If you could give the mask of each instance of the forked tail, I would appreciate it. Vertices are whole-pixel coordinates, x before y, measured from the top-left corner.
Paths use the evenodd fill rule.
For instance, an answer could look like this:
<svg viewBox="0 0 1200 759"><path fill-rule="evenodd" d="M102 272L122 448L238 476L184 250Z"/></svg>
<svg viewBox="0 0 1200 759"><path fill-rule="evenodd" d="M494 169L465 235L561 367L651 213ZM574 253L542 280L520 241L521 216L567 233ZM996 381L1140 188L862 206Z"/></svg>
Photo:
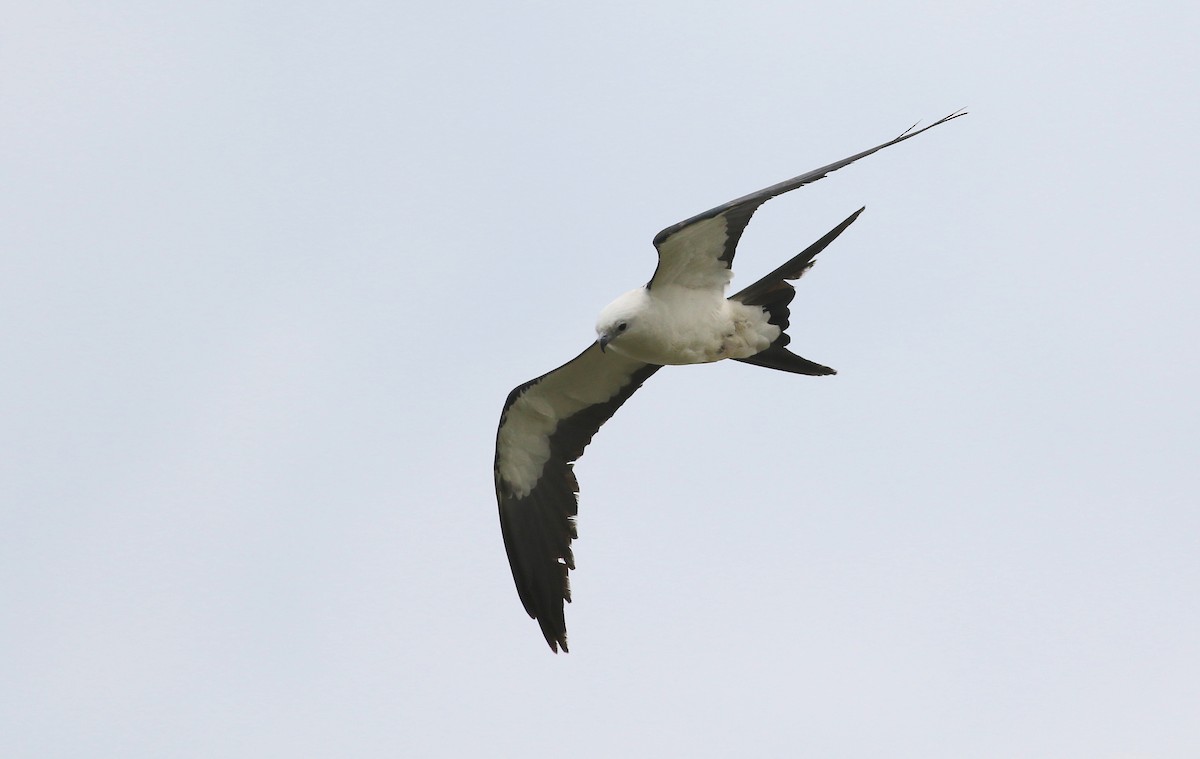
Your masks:
<svg viewBox="0 0 1200 759"><path fill-rule="evenodd" d="M765 276L729 298L749 306L760 306L769 314L769 323L780 327L780 335L769 347L752 356L735 360L788 372L815 376L836 374L836 370L808 360L787 350L790 338L786 331L789 325L790 311L788 307L795 294L795 288L787 281L798 279L813 263L813 259L854 222L866 207L855 212L833 229L796 256Z"/></svg>

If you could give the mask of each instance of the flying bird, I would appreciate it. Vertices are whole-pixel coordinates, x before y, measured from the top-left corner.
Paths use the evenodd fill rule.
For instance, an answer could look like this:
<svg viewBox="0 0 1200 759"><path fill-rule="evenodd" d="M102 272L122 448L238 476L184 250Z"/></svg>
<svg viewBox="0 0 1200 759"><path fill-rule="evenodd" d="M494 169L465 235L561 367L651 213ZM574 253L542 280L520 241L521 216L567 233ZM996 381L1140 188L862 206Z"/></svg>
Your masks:
<svg viewBox="0 0 1200 759"><path fill-rule="evenodd" d="M768 200L815 181L858 160L965 114L960 110L920 130L912 127L893 140L724 204L662 230L653 240L659 260L650 282L617 298L600 313L596 326L597 340L571 361L512 390L504 405L497 434L494 474L502 534L517 591L527 614L537 621L551 650L568 652L564 607L571 599L568 573L575 568L571 544L576 535L578 484L572 467L598 430L634 392L662 366L705 363L728 359L803 375L834 375L834 370L788 351L789 304L796 293L788 280L796 280L812 265L814 257L851 225L865 209L860 208L809 247L767 275L727 299L724 294L732 278L731 266L739 240L755 211Z"/></svg>

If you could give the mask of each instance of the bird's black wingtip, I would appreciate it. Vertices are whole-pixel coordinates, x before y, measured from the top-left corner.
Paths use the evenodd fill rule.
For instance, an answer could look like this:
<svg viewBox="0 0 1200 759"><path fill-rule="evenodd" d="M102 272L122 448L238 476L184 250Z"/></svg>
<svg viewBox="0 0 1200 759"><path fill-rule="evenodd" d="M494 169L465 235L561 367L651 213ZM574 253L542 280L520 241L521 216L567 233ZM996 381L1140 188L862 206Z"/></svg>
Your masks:
<svg viewBox="0 0 1200 759"><path fill-rule="evenodd" d="M967 115L968 115L967 107L963 107L940 119L931 126L939 124Z"/></svg>
<svg viewBox="0 0 1200 759"><path fill-rule="evenodd" d="M543 633L546 641L553 653L557 654L561 651L563 653L569 653L567 638L565 631L559 632L554 632L544 629Z"/></svg>
<svg viewBox="0 0 1200 759"><path fill-rule="evenodd" d="M965 107L959 109L944 117L943 117L932 123L919 129L920 122L915 123L899 135L895 141L900 141L916 135L949 121L969 114Z"/></svg>
<svg viewBox="0 0 1200 759"><path fill-rule="evenodd" d="M537 622L546 642L554 653L569 653L565 620L565 608L560 605L556 614L552 611L542 614L531 611L529 616ZM561 601L570 603L569 585Z"/></svg>

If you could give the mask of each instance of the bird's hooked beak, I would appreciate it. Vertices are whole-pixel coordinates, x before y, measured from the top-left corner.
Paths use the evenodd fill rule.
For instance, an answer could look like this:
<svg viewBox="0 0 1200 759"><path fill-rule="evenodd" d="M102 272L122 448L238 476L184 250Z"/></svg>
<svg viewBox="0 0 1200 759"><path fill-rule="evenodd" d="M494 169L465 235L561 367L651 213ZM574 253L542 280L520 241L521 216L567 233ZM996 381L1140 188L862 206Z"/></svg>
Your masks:
<svg viewBox="0 0 1200 759"><path fill-rule="evenodd" d="M607 346L611 340L611 336L606 333L605 334L601 334L598 338L599 347L602 353L605 352Z"/></svg>

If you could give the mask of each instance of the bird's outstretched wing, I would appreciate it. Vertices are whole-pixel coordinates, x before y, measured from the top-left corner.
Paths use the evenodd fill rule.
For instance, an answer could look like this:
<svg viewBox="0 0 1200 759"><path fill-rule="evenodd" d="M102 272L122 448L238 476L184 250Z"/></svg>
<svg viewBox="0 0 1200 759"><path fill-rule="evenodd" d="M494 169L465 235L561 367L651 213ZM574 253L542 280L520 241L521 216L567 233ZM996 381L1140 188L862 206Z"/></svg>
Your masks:
<svg viewBox="0 0 1200 759"><path fill-rule="evenodd" d="M653 240L659 256L658 266L647 288L662 284L678 284L690 287L724 287L729 281L729 270L740 238L755 211L767 200L823 178L828 174L885 148L911 138L961 115L966 111L958 111L920 129L911 128L896 138L859 153L731 201L662 230Z"/></svg>
<svg viewBox="0 0 1200 759"><path fill-rule="evenodd" d="M501 527L509 562L521 601L531 617L537 620L551 649L568 651L563 604L570 601L568 571L575 568L570 545L576 534L578 484L573 472L573 464L582 454L596 432L659 367L620 356L613 351L601 352L595 343L570 362L511 391L505 404L498 429L494 470Z"/></svg>

